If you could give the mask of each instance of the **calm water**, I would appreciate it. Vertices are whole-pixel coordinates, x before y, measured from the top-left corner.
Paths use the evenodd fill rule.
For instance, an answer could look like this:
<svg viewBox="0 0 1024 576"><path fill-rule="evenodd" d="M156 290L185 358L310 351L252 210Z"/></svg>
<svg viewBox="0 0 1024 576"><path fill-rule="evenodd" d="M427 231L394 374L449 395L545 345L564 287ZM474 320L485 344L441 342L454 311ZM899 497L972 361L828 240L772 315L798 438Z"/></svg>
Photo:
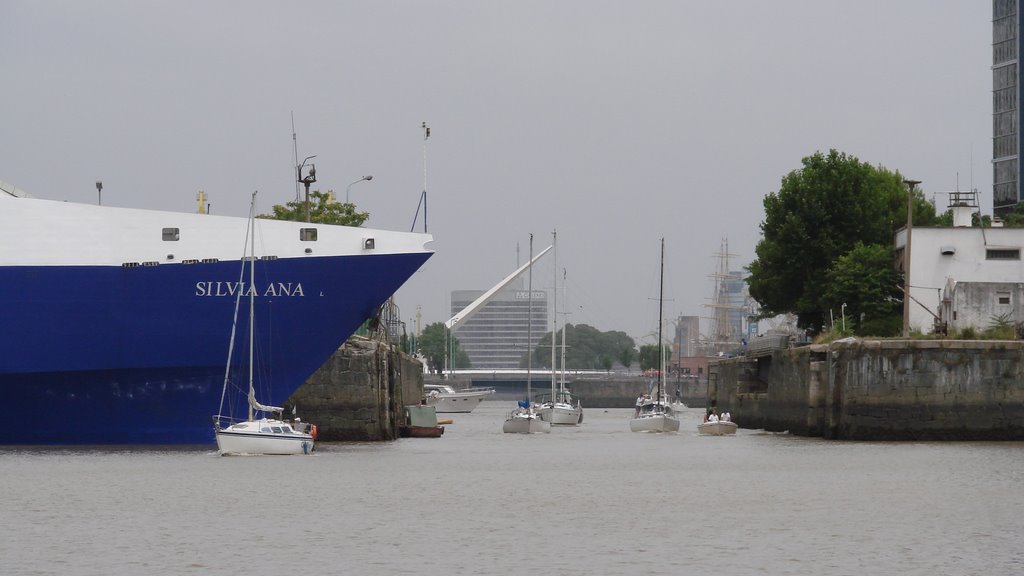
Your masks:
<svg viewBox="0 0 1024 576"><path fill-rule="evenodd" d="M391 443L324 446L312 457L218 457L212 449L67 450L0 449L4 534L0 542L0 573L77 575L234 574L250 570L311 574L581 574L799 574L1004 575L1024 573L1024 443L841 443L740 429L737 437L699 437L694 433L700 410L685 412L680 434L653 435L628 432L629 410L587 410L582 427L556 429L549 435L505 435L500 427L513 402L486 402L471 415L456 415L441 439L406 439Z"/></svg>

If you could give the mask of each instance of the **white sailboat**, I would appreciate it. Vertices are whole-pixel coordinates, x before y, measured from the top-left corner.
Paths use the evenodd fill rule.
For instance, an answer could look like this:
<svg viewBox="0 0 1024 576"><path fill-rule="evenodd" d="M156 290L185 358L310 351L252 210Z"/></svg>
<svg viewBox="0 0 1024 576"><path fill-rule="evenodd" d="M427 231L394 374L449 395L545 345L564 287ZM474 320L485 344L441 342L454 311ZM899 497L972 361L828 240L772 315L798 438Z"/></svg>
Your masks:
<svg viewBox="0 0 1024 576"><path fill-rule="evenodd" d="M531 402L532 337L532 309L533 305L532 292L532 285L533 235L530 233L530 260L531 264L528 270L528 322L527 355L528 359L527 366L527 390L526 399L519 402L518 407L508 415L503 425L503 432L528 434L535 433L550 433L551 424L541 419Z"/></svg>
<svg viewBox="0 0 1024 576"><path fill-rule="evenodd" d="M663 317L664 263L664 237L661 241L661 264L659 298L658 343L658 352L660 360L656 393L638 406L637 412L630 421L630 429L634 432L678 432L680 424L678 418L668 400L664 385L665 362L662 333Z"/></svg>
<svg viewBox="0 0 1024 576"><path fill-rule="evenodd" d="M223 455L236 454L269 455L309 454L313 451L315 427L306 430L307 424L285 421L280 417L284 408L260 404L256 399L253 380L253 346L255 330L255 290L251 289L255 284L255 194L253 192L248 229L249 252L242 260L243 264L239 279L239 286L244 286L245 261L249 262L249 323L248 416L247 420L233 423L229 417L223 415L224 401L230 381L230 369L240 304L244 289L238 290L224 379L224 385L219 412L214 418L215 434L219 452ZM259 418L255 417L258 412L264 414Z"/></svg>
<svg viewBox="0 0 1024 576"><path fill-rule="evenodd" d="M555 336L557 332L557 319L558 315L557 302L557 267L553 265L555 271L553 295L554 323L551 342L551 396L539 398L537 412L543 420L554 425L579 425L583 419L583 411L580 401L576 399L564 388L564 355L565 335L563 326L562 343L562 372L561 385L556 387L556 355ZM556 263L557 247L557 232L553 232L553 257Z"/></svg>

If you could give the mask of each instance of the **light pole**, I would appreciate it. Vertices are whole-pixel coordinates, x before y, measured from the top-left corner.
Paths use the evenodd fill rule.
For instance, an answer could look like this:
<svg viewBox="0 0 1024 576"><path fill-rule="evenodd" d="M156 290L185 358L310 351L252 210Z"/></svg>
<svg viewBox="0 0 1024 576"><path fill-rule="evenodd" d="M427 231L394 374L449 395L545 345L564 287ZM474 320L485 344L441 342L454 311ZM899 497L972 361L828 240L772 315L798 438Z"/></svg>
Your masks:
<svg viewBox="0 0 1024 576"><path fill-rule="evenodd" d="M346 203L349 203L349 189L355 184L364 181L369 181L373 179L373 175L366 175L359 179L348 184L346 191Z"/></svg>
<svg viewBox="0 0 1024 576"><path fill-rule="evenodd" d="M95 185L98 192L98 205L102 205L101 198L101 193L103 185L102 181L96 181Z"/></svg>
<svg viewBox="0 0 1024 576"><path fill-rule="evenodd" d="M911 245L913 201L913 193L916 185L921 183L921 181L913 180L903 180L908 187L906 238L904 250L904 288L903 311L903 320L902 333L904 338L909 338L910 334L909 322L910 308L910 287Z"/></svg>
<svg viewBox="0 0 1024 576"><path fill-rule="evenodd" d="M302 177L302 169L307 161L317 156L313 155L305 158L301 164L297 168L297 181L304 184L305 190L305 221L310 222L309 190L310 184L316 182L315 171L315 164L311 164L311 169L306 177Z"/></svg>

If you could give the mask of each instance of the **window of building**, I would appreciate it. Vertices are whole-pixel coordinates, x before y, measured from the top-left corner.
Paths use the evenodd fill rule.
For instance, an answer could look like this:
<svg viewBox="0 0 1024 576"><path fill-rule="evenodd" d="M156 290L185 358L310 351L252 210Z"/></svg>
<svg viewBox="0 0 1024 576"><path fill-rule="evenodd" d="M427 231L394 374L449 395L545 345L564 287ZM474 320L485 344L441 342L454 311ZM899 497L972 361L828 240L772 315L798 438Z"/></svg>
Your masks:
<svg viewBox="0 0 1024 576"><path fill-rule="evenodd" d="M1007 305L1011 304L1011 296L1009 292L996 292L996 298L998 305Z"/></svg>
<svg viewBox="0 0 1024 576"><path fill-rule="evenodd" d="M317 241L317 228L300 228L300 241Z"/></svg>
<svg viewBox="0 0 1024 576"><path fill-rule="evenodd" d="M162 228L162 237L163 241L178 241L180 236L179 228L168 228Z"/></svg>
<svg viewBox="0 0 1024 576"><path fill-rule="evenodd" d="M1015 249L986 249L986 260L1020 260L1020 248Z"/></svg>

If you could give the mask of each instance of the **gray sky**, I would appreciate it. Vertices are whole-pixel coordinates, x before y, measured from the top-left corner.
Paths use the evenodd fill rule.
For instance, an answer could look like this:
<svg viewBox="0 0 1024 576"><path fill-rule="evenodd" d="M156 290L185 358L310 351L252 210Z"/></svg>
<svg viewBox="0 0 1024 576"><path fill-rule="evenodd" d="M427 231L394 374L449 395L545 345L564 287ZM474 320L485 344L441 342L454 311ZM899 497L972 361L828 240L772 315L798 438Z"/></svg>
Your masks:
<svg viewBox="0 0 1024 576"><path fill-rule="evenodd" d="M375 227L409 231L423 184L423 120L432 128L427 150L428 227L436 254L396 296L408 322L421 304L424 324L447 319L451 289L487 289L515 268L517 242L525 262L529 232L535 234L535 250L548 245L552 229L559 232L558 268L567 268L570 321L642 337L657 327L658 240L666 237L666 317L708 314L721 243L727 238L735 270L752 260L763 215L762 200L803 157L832 147L922 181L927 195L976 186L986 213L991 211L991 3L974 1L595 1L591 0L290 2L96 1L0 0L0 178L42 198L95 203L95 180L104 180L103 204L194 212L197 190L208 192L214 213L245 216L250 191L260 189L262 210L295 198L291 116L294 111L300 158L315 154L320 188L343 196L349 183L368 173L375 179L352 186L351 197ZM535 267L534 286L551 286L551 263Z"/></svg>

